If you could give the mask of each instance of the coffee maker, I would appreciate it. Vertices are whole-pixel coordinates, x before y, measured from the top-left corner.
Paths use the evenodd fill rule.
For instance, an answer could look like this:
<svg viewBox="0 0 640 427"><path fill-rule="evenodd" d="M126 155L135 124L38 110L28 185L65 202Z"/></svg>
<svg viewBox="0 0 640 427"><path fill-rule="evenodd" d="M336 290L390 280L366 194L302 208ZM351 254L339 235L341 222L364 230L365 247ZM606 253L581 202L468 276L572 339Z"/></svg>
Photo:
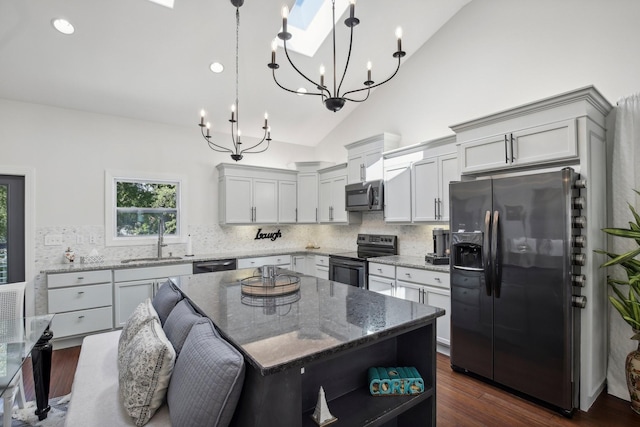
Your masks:
<svg viewBox="0 0 640 427"><path fill-rule="evenodd" d="M449 265L450 234L449 230L445 230L441 228L433 228L433 243L434 253L428 253L425 257L425 261L430 264L437 265Z"/></svg>

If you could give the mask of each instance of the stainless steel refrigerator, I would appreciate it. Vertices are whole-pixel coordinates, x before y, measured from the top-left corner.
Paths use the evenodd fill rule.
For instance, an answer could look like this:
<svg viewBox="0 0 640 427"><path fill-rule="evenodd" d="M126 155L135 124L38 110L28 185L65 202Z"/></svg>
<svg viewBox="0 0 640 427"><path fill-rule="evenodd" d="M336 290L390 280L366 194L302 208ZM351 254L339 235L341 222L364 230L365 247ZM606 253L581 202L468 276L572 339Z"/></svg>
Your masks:
<svg viewBox="0 0 640 427"><path fill-rule="evenodd" d="M454 370L475 374L552 407L569 416L578 404L579 352L579 305L585 301L579 295L581 251L580 246L585 243L579 232L585 221L578 210L584 202L579 196L580 178L570 167L557 171L491 179L450 183L451 274L451 365Z"/></svg>

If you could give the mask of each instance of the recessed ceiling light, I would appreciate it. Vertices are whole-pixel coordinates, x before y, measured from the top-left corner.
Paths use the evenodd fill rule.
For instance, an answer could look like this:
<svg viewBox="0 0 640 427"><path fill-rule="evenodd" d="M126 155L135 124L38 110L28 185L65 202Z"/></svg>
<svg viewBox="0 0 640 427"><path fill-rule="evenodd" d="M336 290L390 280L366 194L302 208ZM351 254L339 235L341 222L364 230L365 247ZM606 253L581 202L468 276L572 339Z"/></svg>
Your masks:
<svg viewBox="0 0 640 427"><path fill-rule="evenodd" d="M210 70L215 73L221 73L224 69L224 67L221 63L217 62L214 62L210 64Z"/></svg>
<svg viewBox="0 0 640 427"><path fill-rule="evenodd" d="M52 24L56 30L63 34L68 35L72 34L76 31L75 30L74 26L67 20L63 18L57 18L52 20Z"/></svg>
<svg viewBox="0 0 640 427"><path fill-rule="evenodd" d="M298 96L303 96L303 94L307 93L307 92L306 88L302 87L301 87L297 89L297 92Z"/></svg>

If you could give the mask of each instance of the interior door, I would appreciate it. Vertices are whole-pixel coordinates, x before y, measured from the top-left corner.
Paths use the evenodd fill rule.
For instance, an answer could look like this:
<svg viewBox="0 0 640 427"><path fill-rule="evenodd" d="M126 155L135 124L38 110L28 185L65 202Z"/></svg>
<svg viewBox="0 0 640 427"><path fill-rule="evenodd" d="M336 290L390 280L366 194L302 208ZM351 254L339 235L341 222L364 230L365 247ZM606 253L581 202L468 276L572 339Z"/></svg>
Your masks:
<svg viewBox="0 0 640 427"><path fill-rule="evenodd" d="M25 188L23 176L0 175L0 284L25 281Z"/></svg>

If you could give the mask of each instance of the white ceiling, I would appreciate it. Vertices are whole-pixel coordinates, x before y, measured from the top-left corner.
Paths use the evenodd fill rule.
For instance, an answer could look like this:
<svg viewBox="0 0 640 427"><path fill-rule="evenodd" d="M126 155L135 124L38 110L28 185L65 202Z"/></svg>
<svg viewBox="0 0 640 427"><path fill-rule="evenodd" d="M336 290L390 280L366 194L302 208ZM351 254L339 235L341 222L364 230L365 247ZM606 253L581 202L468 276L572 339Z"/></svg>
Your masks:
<svg viewBox="0 0 640 427"><path fill-rule="evenodd" d="M199 111L204 107L215 131L229 133L230 106L235 101L235 9L229 0L176 0L174 10L143 0L1 0L0 5L0 98L37 103L149 121L194 127L194 133L198 133ZM246 0L240 11L240 122L243 136L258 136L262 131L264 111L269 111L273 140L314 146L361 104L349 103L337 114L327 110L316 95L303 97L285 92L276 86L267 65L270 60L271 42L281 25L280 11L283 4L293 5L294 0ZM373 62L373 80L380 81L396 67L392 54L396 49L395 29L399 24L403 29L403 48L409 57L470 0L360 0L356 6L356 15L361 22L354 32L354 46L345 86L351 89L365 80L367 59ZM327 84L331 84L331 45L329 37L313 59L291 53L297 66L315 79L321 62L327 69ZM279 48L277 61L281 67L278 71L279 80L295 90L304 83L291 72L283 51ZM338 63L343 65L348 34L342 17L337 26ZM51 20L58 17L68 18L77 29L73 36L65 36L52 29ZM207 69L213 60L225 64L225 71L217 76ZM403 78L401 66L397 79Z"/></svg>

